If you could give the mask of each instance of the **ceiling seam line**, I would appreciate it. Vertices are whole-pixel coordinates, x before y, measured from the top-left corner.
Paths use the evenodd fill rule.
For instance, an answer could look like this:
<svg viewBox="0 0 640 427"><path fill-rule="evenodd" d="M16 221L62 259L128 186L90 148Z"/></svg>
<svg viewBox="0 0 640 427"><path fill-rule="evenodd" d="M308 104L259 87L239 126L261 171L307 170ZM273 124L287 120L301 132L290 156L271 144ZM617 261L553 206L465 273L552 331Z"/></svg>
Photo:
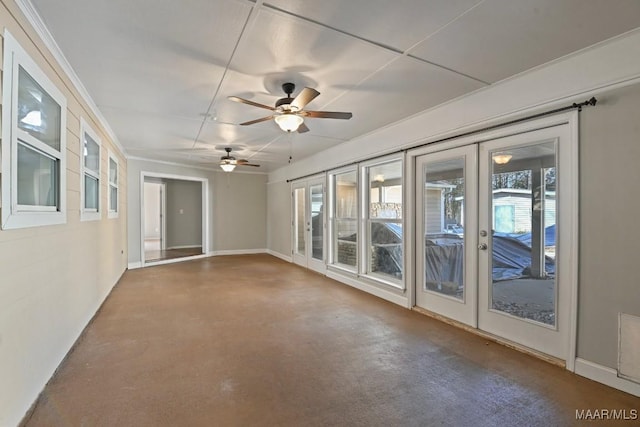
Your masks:
<svg viewBox="0 0 640 427"><path fill-rule="evenodd" d="M192 148L196 146L204 127L208 120L211 109L214 104L221 87L224 81L228 71L239 45L242 40L248 25L257 9L262 4L262 0L257 0L248 15L245 21L239 36L230 55L221 78L215 91L196 136L193 143Z"/></svg>
<svg viewBox="0 0 640 427"><path fill-rule="evenodd" d="M322 23L320 22L286 10L280 8L269 4L263 4L263 7L276 11L280 12L287 15L298 19L336 32L361 41L394 53L402 55L403 51L400 49L371 40L348 32Z"/></svg>
<svg viewBox="0 0 640 427"><path fill-rule="evenodd" d="M405 56L419 61L442 69L456 74L478 82L483 84L487 86L491 85L491 83L456 70L430 61L408 53Z"/></svg>

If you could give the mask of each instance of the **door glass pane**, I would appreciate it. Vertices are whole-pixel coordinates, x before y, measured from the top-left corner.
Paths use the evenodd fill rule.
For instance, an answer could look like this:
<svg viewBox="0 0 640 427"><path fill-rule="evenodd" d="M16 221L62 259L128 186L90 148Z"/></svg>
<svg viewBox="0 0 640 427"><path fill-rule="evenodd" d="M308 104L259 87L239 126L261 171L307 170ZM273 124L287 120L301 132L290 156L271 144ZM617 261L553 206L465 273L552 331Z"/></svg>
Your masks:
<svg viewBox="0 0 640 427"><path fill-rule="evenodd" d="M305 255L305 188L298 188L294 190L294 218L295 240L295 253L299 255Z"/></svg>
<svg viewBox="0 0 640 427"><path fill-rule="evenodd" d="M393 162L372 166L367 169L369 196L369 209L368 216L369 220L368 239L369 250L368 255L369 272L385 275L398 280L402 279L403 273L403 241L402 218L402 161L393 161Z"/></svg>
<svg viewBox="0 0 640 427"><path fill-rule="evenodd" d="M85 133L84 148L84 167L98 174L99 172L99 151L100 147L89 135Z"/></svg>
<svg viewBox="0 0 640 427"><path fill-rule="evenodd" d="M60 150L60 139L61 107L53 99L22 67L19 67L18 92L18 127L49 146L56 150Z"/></svg>
<svg viewBox="0 0 640 427"><path fill-rule="evenodd" d="M58 161L37 151L19 142L17 152L17 175L18 179L17 190L17 201L19 205L42 206L46 206L53 207L57 206L57 187L56 183L58 179L57 173L58 165Z"/></svg>
<svg viewBox="0 0 640 427"><path fill-rule="evenodd" d="M464 296L464 257L465 237L464 233L465 161L463 157L449 160L427 163L424 167L423 175L424 179L424 235L425 253L424 289L436 292L462 300Z"/></svg>
<svg viewBox="0 0 640 427"><path fill-rule="evenodd" d="M311 206L311 226L312 248L312 258L319 260L324 260L323 251L323 232L324 216L323 185L321 184L310 186Z"/></svg>
<svg viewBox="0 0 640 427"><path fill-rule="evenodd" d="M506 151L492 152L492 247L492 271L491 308L522 318L552 325L556 323L555 300L556 292L555 269L556 213L556 158L554 141L535 145L510 149Z"/></svg>
<svg viewBox="0 0 640 427"><path fill-rule="evenodd" d="M92 211L98 211L98 180L90 176L85 174L84 179L85 201L84 205L85 210Z"/></svg>

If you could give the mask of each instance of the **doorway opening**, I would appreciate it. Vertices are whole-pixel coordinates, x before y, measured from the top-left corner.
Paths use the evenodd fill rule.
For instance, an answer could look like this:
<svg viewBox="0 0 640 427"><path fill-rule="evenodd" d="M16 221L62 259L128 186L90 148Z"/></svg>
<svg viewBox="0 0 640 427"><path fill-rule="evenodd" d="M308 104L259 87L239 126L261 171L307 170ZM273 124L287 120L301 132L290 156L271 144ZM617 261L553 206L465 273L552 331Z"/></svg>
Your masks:
<svg viewBox="0 0 640 427"><path fill-rule="evenodd" d="M142 173L141 220L141 255L142 265L164 263L204 256L208 251L207 226L208 209L207 184L206 179L147 173Z"/></svg>

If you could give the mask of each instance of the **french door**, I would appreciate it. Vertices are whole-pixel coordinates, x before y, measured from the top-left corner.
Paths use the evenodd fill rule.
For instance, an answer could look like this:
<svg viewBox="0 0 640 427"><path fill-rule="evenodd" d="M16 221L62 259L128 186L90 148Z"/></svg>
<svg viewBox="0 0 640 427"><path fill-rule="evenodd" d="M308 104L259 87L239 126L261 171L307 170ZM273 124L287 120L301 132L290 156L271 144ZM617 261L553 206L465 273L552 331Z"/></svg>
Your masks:
<svg viewBox="0 0 640 427"><path fill-rule="evenodd" d="M325 254L325 211L324 207L325 201L325 179L325 177L294 183L292 190L293 219L292 224L293 230L292 235L293 261L300 265L322 273L326 273Z"/></svg>
<svg viewBox="0 0 640 427"><path fill-rule="evenodd" d="M416 157L416 228L418 239L416 246L416 305L507 340L569 362L573 356L572 344L575 313L575 245L577 150L572 126L567 122L544 128L492 139Z"/></svg>
<svg viewBox="0 0 640 427"><path fill-rule="evenodd" d="M416 161L417 180L416 185L416 207L418 211L416 228L418 239L416 246L418 276L416 294L416 304L421 307L474 327L477 327L477 276L476 272L477 220L477 156L476 147L472 145L433 153L418 157Z"/></svg>

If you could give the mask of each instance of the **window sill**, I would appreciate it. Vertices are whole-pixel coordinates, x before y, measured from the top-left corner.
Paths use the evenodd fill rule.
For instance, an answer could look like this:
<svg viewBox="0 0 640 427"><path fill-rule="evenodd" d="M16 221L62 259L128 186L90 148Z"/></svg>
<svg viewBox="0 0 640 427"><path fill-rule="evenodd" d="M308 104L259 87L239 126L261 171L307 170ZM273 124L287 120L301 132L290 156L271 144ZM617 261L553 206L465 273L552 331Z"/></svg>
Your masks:
<svg viewBox="0 0 640 427"><path fill-rule="evenodd" d="M16 213L10 213L2 216L2 229L4 230L26 228L44 226L65 224L67 221L66 212L20 212Z"/></svg>

